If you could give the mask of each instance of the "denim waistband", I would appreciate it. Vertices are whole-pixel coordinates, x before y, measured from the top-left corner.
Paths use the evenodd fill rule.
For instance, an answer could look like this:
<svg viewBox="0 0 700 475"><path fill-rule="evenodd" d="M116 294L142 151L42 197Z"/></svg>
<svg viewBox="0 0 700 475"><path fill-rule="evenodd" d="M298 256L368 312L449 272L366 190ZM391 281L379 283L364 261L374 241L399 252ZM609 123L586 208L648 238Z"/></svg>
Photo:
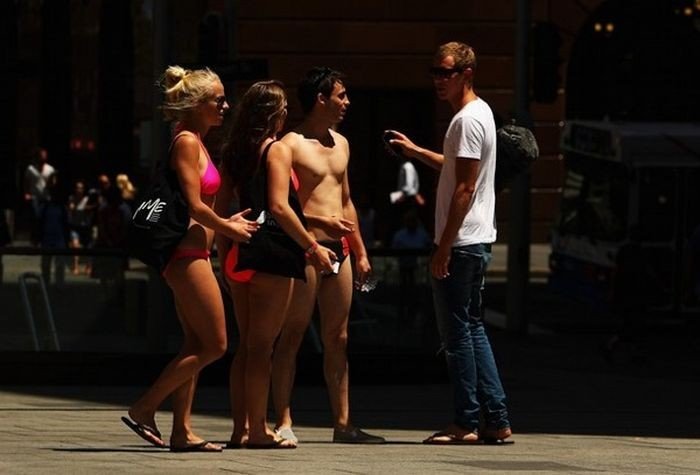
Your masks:
<svg viewBox="0 0 700 475"><path fill-rule="evenodd" d="M458 246L453 246L452 249L466 250L473 249L483 250L484 251L490 253L492 252L492 243L477 243L473 244ZM432 250L434 251L439 246L433 242Z"/></svg>

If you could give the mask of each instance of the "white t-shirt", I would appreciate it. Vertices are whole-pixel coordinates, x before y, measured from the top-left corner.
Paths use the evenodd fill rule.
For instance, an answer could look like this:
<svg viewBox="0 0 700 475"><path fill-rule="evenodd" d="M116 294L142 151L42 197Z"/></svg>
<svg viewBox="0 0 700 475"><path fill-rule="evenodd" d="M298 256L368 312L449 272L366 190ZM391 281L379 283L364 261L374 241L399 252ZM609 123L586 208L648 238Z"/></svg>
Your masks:
<svg viewBox="0 0 700 475"><path fill-rule="evenodd" d="M467 103L452 119L444 139L443 148L444 160L440 174L436 198L435 225L435 244L439 243L447 221L450 205L456 185L455 160L474 159L481 161L476 182L476 186L469 210L451 247L483 243L493 243L496 239L495 208L495 198L494 183L496 159L496 129L492 111L486 102L478 98Z"/></svg>
<svg viewBox="0 0 700 475"><path fill-rule="evenodd" d="M419 191L420 185L418 173L414 165L409 161L405 161L401 166L399 173L398 190L403 192L405 196L415 196Z"/></svg>
<svg viewBox="0 0 700 475"><path fill-rule="evenodd" d="M46 189L47 182L51 175L55 174L55 169L50 164L45 163L41 171L38 170L35 165L30 165L27 167L26 174L28 181L29 192L34 198L41 199L48 199L48 193Z"/></svg>

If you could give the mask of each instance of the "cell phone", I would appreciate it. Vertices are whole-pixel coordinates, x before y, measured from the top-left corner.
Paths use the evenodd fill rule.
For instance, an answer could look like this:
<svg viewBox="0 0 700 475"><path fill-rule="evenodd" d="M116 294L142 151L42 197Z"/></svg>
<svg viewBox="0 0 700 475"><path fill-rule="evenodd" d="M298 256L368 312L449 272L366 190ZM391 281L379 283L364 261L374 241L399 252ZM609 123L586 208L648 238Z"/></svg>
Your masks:
<svg viewBox="0 0 700 475"><path fill-rule="evenodd" d="M397 156L402 156L402 150L400 146L396 144L391 144L389 141L399 136L394 131L390 130L386 130L382 135L382 139L387 149L392 155Z"/></svg>
<svg viewBox="0 0 700 475"><path fill-rule="evenodd" d="M339 271L340 266L340 262L335 260L333 260L332 263L332 273L337 275Z"/></svg>

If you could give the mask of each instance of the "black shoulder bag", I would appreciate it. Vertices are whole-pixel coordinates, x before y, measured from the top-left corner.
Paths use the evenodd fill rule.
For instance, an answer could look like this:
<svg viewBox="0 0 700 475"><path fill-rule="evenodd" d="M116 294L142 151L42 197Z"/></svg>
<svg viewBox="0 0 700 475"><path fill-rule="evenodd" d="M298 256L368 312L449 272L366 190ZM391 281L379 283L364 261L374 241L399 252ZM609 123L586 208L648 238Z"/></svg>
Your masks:
<svg viewBox="0 0 700 475"><path fill-rule="evenodd" d="M177 175L169 166L169 159L158 164L154 178L149 188L137 204L129 229L128 240L128 249L129 255L138 259L162 272L179 243L186 234L190 219L188 205L182 193ZM170 156L171 146L167 155Z"/></svg>
<svg viewBox="0 0 700 475"><path fill-rule="evenodd" d="M502 191L514 177L523 172L538 158L539 154L538 144L534 135L528 128L511 124L509 124L497 129L496 133L497 151L495 185L495 191L498 192Z"/></svg>
<svg viewBox="0 0 700 475"><path fill-rule="evenodd" d="M238 260L234 269L236 271L251 269L262 272L305 280L305 260L304 251L279 225L269 211L268 200L267 157L272 141L264 150L252 179L243 185L241 191L241 209L251 208L253 216L259 216L261 221L259 229L253 235L249 243L239 243ZM289 204L306 228L306 223L297 194L290 179L289 198Z"/></svg>

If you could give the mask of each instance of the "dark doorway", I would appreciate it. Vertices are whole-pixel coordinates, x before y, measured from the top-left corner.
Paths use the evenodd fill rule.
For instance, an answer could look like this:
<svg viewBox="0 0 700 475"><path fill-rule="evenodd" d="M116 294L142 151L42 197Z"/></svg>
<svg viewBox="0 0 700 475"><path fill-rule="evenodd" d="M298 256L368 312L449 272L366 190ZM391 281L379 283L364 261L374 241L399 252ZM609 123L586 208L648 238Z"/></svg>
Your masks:
<svg viewBox="0 0 700 475"><path fill-rule="evenodd" d="M384 89L353 89L350 84L349 95L351 103L350 110L345 120L340 126L340 130L349 140L351 151L349 175L353 201L358 208L364 203L369 202L376 212L375 227L375 238L386 244L390 242L393 223L398 219L389 200L389 193L396 189L400 162L386 153L382 141L383 130L396 129L406 134L417 144L434 149L435 111L434 92L430 89L392 90ZM432 229L432 213L424 210L432 210L432 191L436 175L422 164L415 163L420 179L421 191L428 201L424 207L420 217L427 229Z"/></svg>

